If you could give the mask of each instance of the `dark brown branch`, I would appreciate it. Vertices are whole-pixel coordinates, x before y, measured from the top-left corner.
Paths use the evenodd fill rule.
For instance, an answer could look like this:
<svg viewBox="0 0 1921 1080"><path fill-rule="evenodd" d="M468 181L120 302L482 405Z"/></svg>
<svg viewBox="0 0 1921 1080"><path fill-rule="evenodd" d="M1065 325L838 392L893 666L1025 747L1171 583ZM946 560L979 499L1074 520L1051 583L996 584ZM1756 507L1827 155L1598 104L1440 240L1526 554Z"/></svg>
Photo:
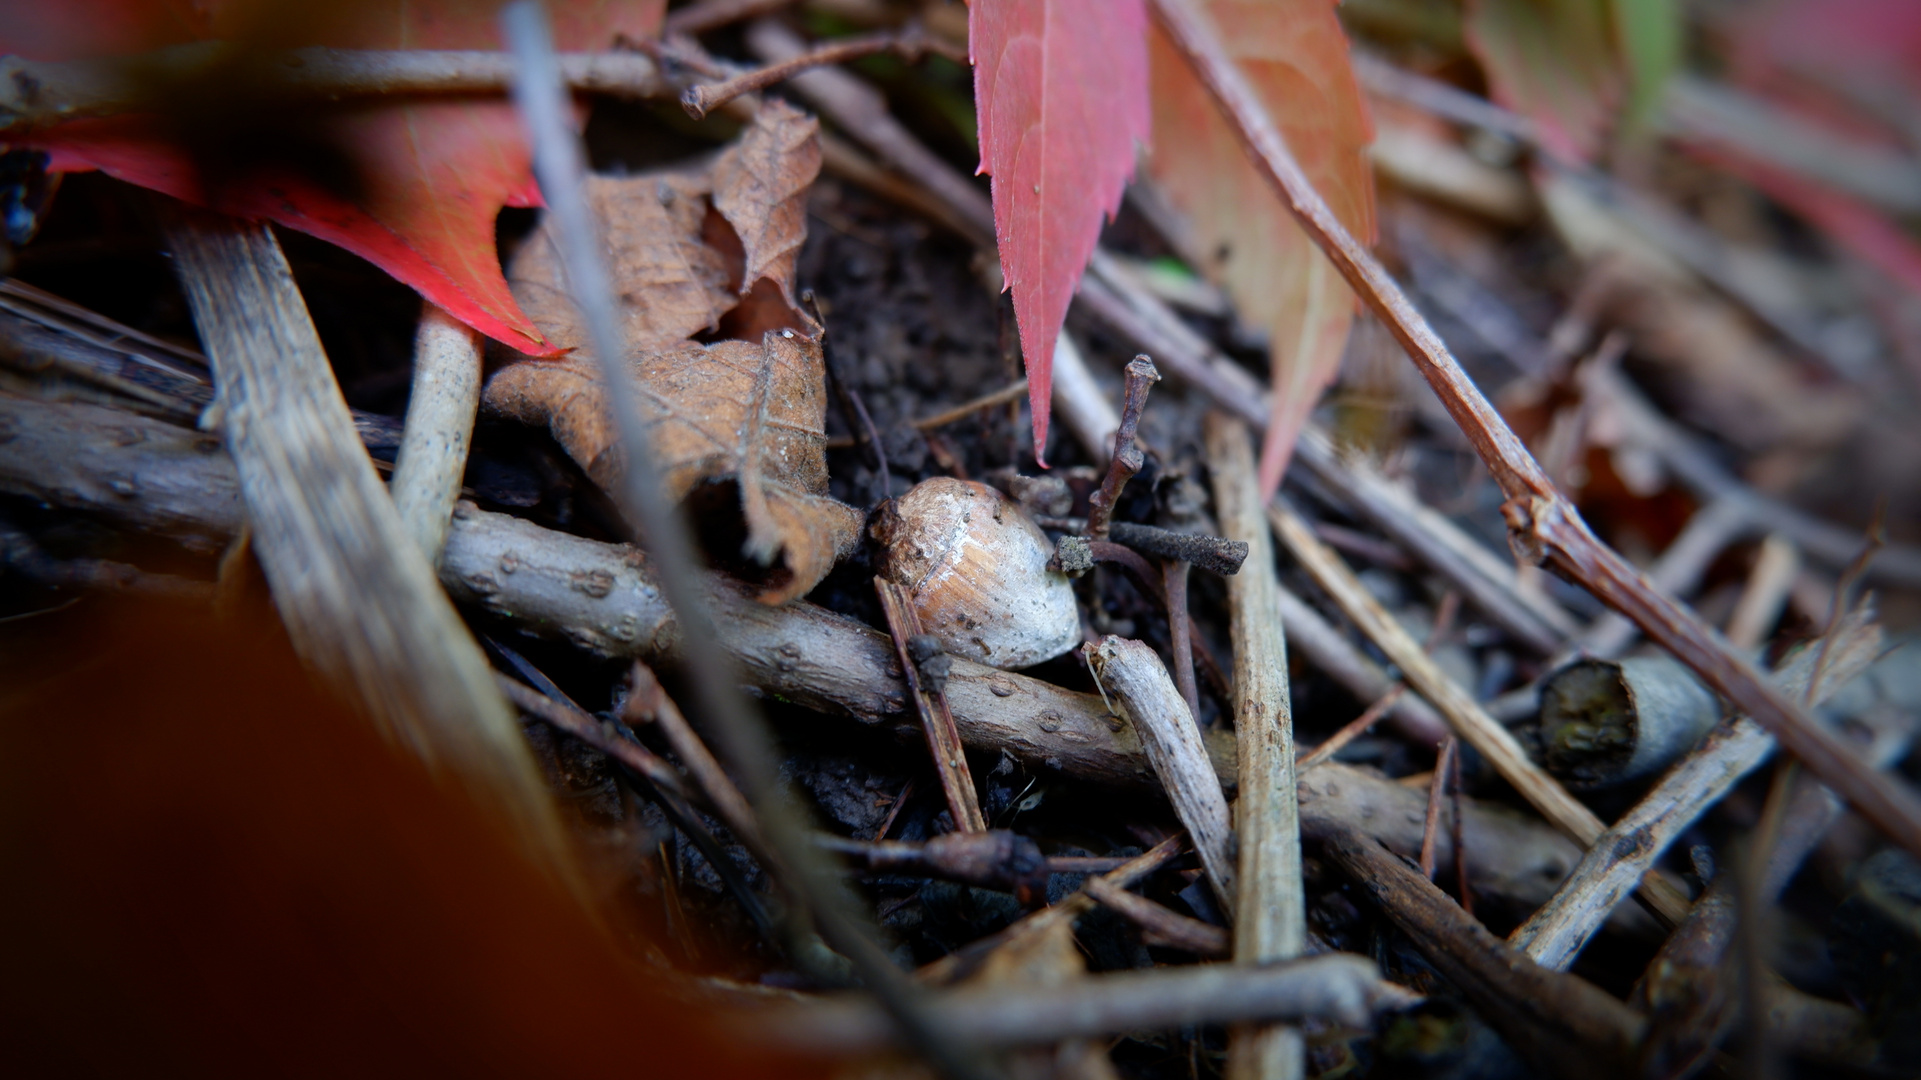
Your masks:
<svg viewBox="0 0 1921 1080"><path fill-rule="evenodd" d="M770 852L751 806L658 682L650 668L636 660L631 669L631 686L621 714L630 723L651 723L657 726L719 817L756 855L771 866Z"/></svg>
<svg viewBox="0 0 1921 1080"><path fill-rule="evenodd" d="M1479 1013L1520 1054L1545 1075L1604 1078L1627 1075L1645 1022L1623 1003L1585 981L1535 965L1486 930L1415 869L1358 830L1345 825L1315 826L1307 830L1328 858L1343 869L1448 980L1460 989Z"/></svg>
<svg viewBox="0 0 1921 1080"><path fill-rule="evenodd" d="M1114 436L1113 452L1107 472L1099 489L1089 497L1089 511L1085 534L1091 540L1107 539L1113 510L1125 485L1144 466L1145 458L1135 443L1135 435L1152 384L1161 378L1146 355L1138 355L1125 367L1125 393L1120 425Z"/></svg>
<svg viewBox="0 0 1921 1080"><path fill-rule="evenodd" d="M1192 715L1198 720L1201 714L1193 660L1192 627L1188 604L1188 584L1189 564L1179 560L1167 560L1162 563L1162 578L1169 626L1170 652L1174 662L1173 675L1177 686Z"/></svg>
<svg viewBox="0 0 1921 1080"><path fill-rule="evenodd" d="M1432 882L1438 867L1435 856L1436 842L1440 834L1443 802L1449 776L1454 771L1458 754L1458 738L1452 736L1442 744L1429 786L1419 863L1422 875Z"/></svg>
<svg viewBox="0 0 1921 1080"><path fill-rule="evenodd" d="M1032 840L1005 830L949 833L919 844L894 841L866 842L817 833L815 845L853 862L857 867L879 873L921 874L1011 893L1026 906L1044 898L1051 865Z"/></svg>
<svg viewBox="0 0 1921 1080"><path fill-rule="evenodd" d="M1748 660L1735 654L1699 617L1645 579L1625 559L1598 540L1380 264L1346 230L1307 180L1266 109L1226 52L1198 0L1155 0L1154 10L1287 205L1356 292L1400 341L1510 500L1503 509L1515 544L1534 558L1546 560L1641 627L1647 635L1697 671L1706 682L1776 736L1782 746L1911 854L1921 855L1921 800L1894 780L1868 769L1801 707L1774 690Z"/></svg>
<svg viewBox="0 0 1921 1080"><path fill-rule="evenodd" d="M1143 932L1143 938L1150 944L1180 949L1205 957L1221 957L1229 954L1229 934L1221 928L1178 913L1098 877L1087 880L1084 888L1087 895L1135 923Z"/></svg>

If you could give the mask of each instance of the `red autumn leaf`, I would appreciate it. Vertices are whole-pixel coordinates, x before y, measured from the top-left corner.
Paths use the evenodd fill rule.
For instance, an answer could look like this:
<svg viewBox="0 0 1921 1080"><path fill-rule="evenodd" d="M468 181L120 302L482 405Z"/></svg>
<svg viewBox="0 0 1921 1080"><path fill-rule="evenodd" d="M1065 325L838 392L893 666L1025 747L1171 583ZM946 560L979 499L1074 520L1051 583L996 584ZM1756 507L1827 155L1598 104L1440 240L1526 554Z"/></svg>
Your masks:
<svg viewBox="0 0 1921 1080"><path fill-rule="evenodd" d="M74 122L35 133L20 142L47 150L56 171L98 169L123 180L238 216L264 218L334 243L373 262L473 328L526 353L553 354L508 292L496 255L494 225L501 207L539 205L527 148L511 104L499 98L437 98L349 105L320 117L315 130L355 168L360 185L351 196L286 161L257 163L240 175L209 179L163 117L133 115ZM0 52L49 61L125 55L192 41L267 38L277 47L499 49L498 3L493 0L369 0L332 9L274 9L244 0L211 0L190 5L157 0L63 0L59 3L9 5L0 18ZM556 43L565 50L605 47L617 35L651 38L663 16L664 0L601 0L563 5L555 17Z"/></svg>
<svg viewBox="0 0 1921 1080"><path fill-rule="evenodd" d="M1154 147L1147 168L1191 229L1192 245L1204 259L1198 269L1224 286L1244 318L1269 333L1273 402L1261 467L1263 490L1275 490L1305 419L1337 371L1355 308L1353 294L1247 155L1240 141L1178 50L1157 26L1150 38ZM1367 151L1373 132L1348 57L1348 47L1330 0L1211 0L1206 7L1229 51L1262 98L1310 180L1349 231L1367 243L1374 234L1374 193Z"/></svg>
<svg viewBox="0 0 1921 1080"><path fill-rule="evenodd" d="M1048 426L1053 349L1074 289L1098 239L1103 218L1116 212L1138 148L1149 135L1144 0L971 0L969 37L973 60L982 172L991 174L996 233L1004 275L1012 294L1029 381L1037 460L1043 460Z"/></svg>

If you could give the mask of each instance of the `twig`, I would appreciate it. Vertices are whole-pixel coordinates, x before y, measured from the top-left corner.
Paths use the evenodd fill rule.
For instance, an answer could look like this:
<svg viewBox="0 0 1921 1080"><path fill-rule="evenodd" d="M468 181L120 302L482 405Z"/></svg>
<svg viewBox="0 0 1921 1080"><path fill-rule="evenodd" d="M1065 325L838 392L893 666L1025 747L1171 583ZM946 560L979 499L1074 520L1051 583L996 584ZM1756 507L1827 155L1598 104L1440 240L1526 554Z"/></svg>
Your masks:
<svg viewBox="0 0 1921 1080"><path fill-rule="evenodd" d="M910 26L907 31L840 40L818 47L807 53L736 75L722 82L691 86L682 93L681 102L689 115L698 120L742 95L759 91L782 82L810 69L842 63L880 52L893 52L912 62L931 51L964 64L966 55L957 56L944 45L921 32L917 26Z"/></svg>
<svg viewBox="0 0 1921 1080"><path fill-rule="evenodd" d="M929 1009L955 1036L980 1049L1039 1044L1185 1025L1325 1019L1353 1027L1370 1027L1376 1014L1408 1006L1419 996L1382 980L1373 961L1337 953L1270 966L1202 965L1093 976L1067 985L1030 988L996 985L929 995ZM750 1014L740 1018L740 1034L799 1052L846 1055L895 1047L886 1018L865 1002L840 1000Z"/></svg>
<svg viewBox="0 0 1921 1080"><path fill-rule="evenodd" d="M930 687L923 682L917 658L911 655L910 644L927 635L907 588L876 576L874 582L900 664L923 727L955 828L962 832L985 832L987 826L944 687Z"/></svg>
<svg viewBox="0 0 1921 1080"><path fill-rule="evenodd" d="M1092 540L1107 539L1112 514L1124 486L1145 464L1144 456L1135 443L1135 435L1151 386L1161 379L1151 360L1145 354L1137 356L1126 365L1124 399L1120 423L1115 435L1107 472L1099 489L1089 497L1089 511L1085 535Z"/></svg>
<svg viewBox="0 0 1921 1080"><path fill-rule="evenodd" d="M1697 671L1703 680L1773 733L1784 747L1904 848L1921 855L1921 800L1890 778L1863 767L1842 742L1770 686L1749 661L1737 655L1691 611L1643 578L1617 553L1600 542L1519 441L1385 270L1342 226L1299 169L1272 118L1227 53L1197 0L1154 0L1154 11L1245 141L1251 153L1306 230L1349 283L1398 338L1509 498L1503 509L1513 542L1533 559L1547 559L1605 603L1629 616L1654 640Z"/></svg>
<svg viewBox="0 0 1921 1080"><path fill-rule="evenodd" d="M1142 643L1111 635L1082 647L1088 663L1107 694L1119 702L1137 729L1145 752L1177 814L1191 836L1219 903L1231 916L1237 905L1236 874L1232 853L1233 830L1222 785L1208 757L1196 723L1154 651Z"/></svg>
<svg viewBox="0 0 1921 1080"><path fill-rule="evenodd" d="M652 723L657 726L673 751L722 821L760 858L767 861L770 851L751 806L658 682L650 668L637 660L631 667L629 694L622 709L622 718L630 722Z"/></svg>
<svg viewBox="0 0 1921 1080"><path fill-rule="evenodd" d="M1248 545L1243 542L1201 534L1181 533L1153 526L1129 522L1110 522L1107 530L1110 540L1135 550L1165 559L1182 561L1224 576L1236 574L1248 555ZM1089 527L1085 519L1038 516L1035 521L1043 527L1085 534Z"/></svg>
<svg viewBox="0 0 1921 1080"><path fill-rule="evenodd" d="M423 309L416 337L412 392L408 404L405 431L389 489L402 522L430 562L437 562L460 490L480 394L481 355L479 334L429 303Z"/></svg>
<svg viewBox="0 0 1921 1080"><path fill-rule="evenodd" d="M1459 751L1458 743L1451 739L1450 747L1454 752L1447 755L1447 783L1451 798L1451 819L1450 828L1457 882L1458 900L1464 912L1471 917L1475 912L1464 832L1462 809L1463 783L1463 756ZM1445 771L1437 765L1437 775Z"/></svg>
<svg viewBox="0 0 1921 1080"><path fill-rule="evenodd" d="M1228 933L1219 927L1178 913L1098 877L1092 877L1083 886L1087 895L1135 923L1143 932L1143 938L1150 944L1180 949L1205 957L1225 957L1230 951Z"/></svg>
<svg viewBox="0 0 1921 1080"><path fill-rule="evenodd" d="M1240 916L1234 937L1234 960L1252 965L1297 957L1306 950L1306 906L1301 875L1299 808L1285 628L1278 603L1279 587L1249 431L1237 419L1211 410L1204 419L1204 436L1216 510L1224 533L1248 546L1250 559L1228 583L1234 678L1232 710L1238 750L1239 790L1237 829ZM1298 1030L1237 1030L1230 1035L1227 1075L1240 1080L1261 1077L1299 1077L1304 1069L1304 1045Z"/></svg>
<svg viewBox="0 0 1921 1080"><path fill-rule="evenodd" d="M627 462L623 475L624 508L634 516L660 569L659 586L678 616L682 657L703 716L717 729L754 805L762 808L762 830L792 878L788 885L807 903L826 941L846 955L863 982L910 1040L942 1074L954 1079L984 1075L982 1067L920 1008L914 994L800 835L804 816L779 784L768 735L741 692L727 654L717 645L689 535L660 485L650 442L627 375L618 365L621 349L608 269L584 189L585 161L580 135L573 126L549 28L537 0L517 0L502 10L502 26L516 59L515 99L533 146L535 172L554 222L571 292L604 371L602 383Z"/></svg>
<svg viewBox="0 0 1921 1080"><path fill-rule="evenodd" d="M1168 619L1170 653L1173 660L1173 675L1178 689L1192 716L1200 718L1200 704L1194 669L1192 624L1188 604L1188 579L1190 564L1180 560L1163 560L1162 565L1162 579Z"/></svg>
<svg viewBox="0 0 1921 1080"><path fill-rule="evenodd" d="M1372 703L1353 721L1345 725L1299 760L1298 769L1304 771L1332 758L1338 752L1368 730L1399 701L1408 689L1404 683L1397 683Z"/></svg>
<svg viewBox="0 0 1921 1080"><path fill-rule="evenodd" d="M1419 863L1422 875L1431 881L1435 878L1438 866L1435 858L1436 842L1441 830L1443 799L1450 775L1454 770L1458 753L1458 737L1451 737L1442 743L1429 785Z"/></svg>
<svg viewBox="0 0 1921 1080"><path fill-rule="evenodd" d="M1298 516L1278 503L1269 507L1269 520L1286 547L1346 614L1401 670L1406 681L1440 711L1457 734L1486 758L1490 765L1558 829L1584 847L1593 843L1607 828L1585 805L1577 801L1553 778L1532 761L1511 734L1485 713L1469 694L1452 681L1366 589L1334 552L1323 546ZM1670 925L1685 917L1688 899L1676 888L1659 877L1652 877L1643 894Z"/></svg>
<svg viewBox="0 0 1921 1080"><path fill-rule="evenodd" d="M1669 771L1645 797L1591 844L1590 850L1553 899L1510 936L1510 941L1538 962L1557 969L1567 966L1613 907L1653 865L1674 837L1773 751L1774 740L1748 717L1732 717L1716 727L1695 751ZM1836 630L1835 676L1827 684L1836 689L1864 669L1878 648L1880 636L1867 612L1859 612ZM1807 685L1815 664L1813 652L1805 649L1779 675L1782 691L1798 696Z"/></svg>
<svg viewBox="0 0 1921 1080"><path fill-rule="evenodd" d="M133 57L59 62L32 61L15 56L0 58L0 132L42 128L77 119L151 110L166 99L160 91L214 74L241 75L252 93L278 94L329 102L350 98L391 95L506 93L513 83L515 62L507 53L478 51L364 50L305 48L261 56L247 56L231 43L206 42L169 47ZM674 91L650 58L633 52L567 54L557 57L561 78L570 89L633 98L663 97Z"/></svg>
<svg viewBox="0 0 1921 1080"><path fill-rule="evenodd" d="M1053 869L1034 841L1006 830L949 833L918 844L893 841L866 842L817 833L814 838L817 847L855 861L863 868L880 873L924 874L1014 894L1026 906L1045 898L1047 879Z"/></svg>
<svg viewBox="0 0 1921 1080"><path fill-rule="evenodd" d="M956 212L980 243L991 243L995 231L991 201L977 185L941 160L890 114L884 95L852 74L838 68L816 68L794 77L793 86L815 108L892 167L915 179ZM761 18L746 33L748 46L762 61L779 62L806 53L806 45L798 36L775 20Z"/></svg>
<svg viewBox="0 0 1921 1080"><path fill-rule="evenodd" d="M365 454L284 255L269 228L182 209L167 223L172 254L219 388L225 443L235 465L255 553L271 587L276 606L302 659L345 687L388 733L499 812L532 858L578 886L573 857L550 796L506 703L492 687L487 662L405 530Z"/></svg>
<svg viewBox="0 0 1921 1080"><path fill-rule="evenodd" d="M1309 831L1329 859L1338 864L1413 942L1416 948L1453 984L1514 1049L1544 1075L1605 1078L1627 1075L1644 1021L1620 1001L1583 980L1536 965L1501 942L1413 868L1352 827L1335 825Z"/></svg>

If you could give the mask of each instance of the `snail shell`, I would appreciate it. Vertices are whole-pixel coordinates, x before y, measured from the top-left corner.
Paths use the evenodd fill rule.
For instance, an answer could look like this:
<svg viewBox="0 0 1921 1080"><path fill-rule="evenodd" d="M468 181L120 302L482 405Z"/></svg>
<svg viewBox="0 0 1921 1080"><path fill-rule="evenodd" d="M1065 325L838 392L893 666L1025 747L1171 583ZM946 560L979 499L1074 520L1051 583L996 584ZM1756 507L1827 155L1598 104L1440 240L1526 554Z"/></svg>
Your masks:
<svg viewBox="0 0 1921 1080"><path fill-rule="evenodd" d="M909 590L926 631L939 638L946 652L1005 670L1033 665L1068 652L1082 640L1079 615L1071 584L1064 575L1046 569L1053 548L1040 528L998 490L979 483L936 476L880 508L872 533L881 546L880 573Z"/></svg>

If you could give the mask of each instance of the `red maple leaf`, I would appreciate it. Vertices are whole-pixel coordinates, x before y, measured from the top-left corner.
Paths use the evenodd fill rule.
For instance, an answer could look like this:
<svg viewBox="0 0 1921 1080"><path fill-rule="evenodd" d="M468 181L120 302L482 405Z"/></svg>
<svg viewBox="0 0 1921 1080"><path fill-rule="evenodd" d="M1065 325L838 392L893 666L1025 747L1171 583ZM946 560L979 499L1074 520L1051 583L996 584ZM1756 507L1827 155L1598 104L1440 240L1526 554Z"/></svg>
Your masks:
<svg viewBox="0 0 1921 1080"><path fill-rule="evenodd" d="M1102 220L1116 212L1137 151L1149 135L1144 0L971 0L969 47L974 61L981 167L991 177L997 240L1007 287L1011 289L1028 376L1036 458L1043 463L1048 426L1053 350L1074 289L1098 239Z"/></svg>
<svg viewBox="0 0 1921 1080"><path fill-rule="evenodd" d="M507 290L496 253L494 223L501 207L540 205L527 147L512 106L502 98L440 97L344 105L310 120L316 133L348 160L358 182L349 192L290 161L270 157L250 163L239 175L208 177L202 161L180 139L180 126L163 116L142 114L78 121L32 133L17 142L47 150L56 171L97 169L123 180L236 216L263 218L327 240L368 259L475 329L526 353L553 354ZM0 14L0 52L46 61L122 56L191 41L265 41L277 47L318 46L361 49L498 49L496 0L365 0L324 9L283 8L240 0L63 0L57 3L14 4ZM555 16L556 43L565 50L605 47L617 33L640 40L655 35L666 0L599 0L565 5Z"/></svg>

